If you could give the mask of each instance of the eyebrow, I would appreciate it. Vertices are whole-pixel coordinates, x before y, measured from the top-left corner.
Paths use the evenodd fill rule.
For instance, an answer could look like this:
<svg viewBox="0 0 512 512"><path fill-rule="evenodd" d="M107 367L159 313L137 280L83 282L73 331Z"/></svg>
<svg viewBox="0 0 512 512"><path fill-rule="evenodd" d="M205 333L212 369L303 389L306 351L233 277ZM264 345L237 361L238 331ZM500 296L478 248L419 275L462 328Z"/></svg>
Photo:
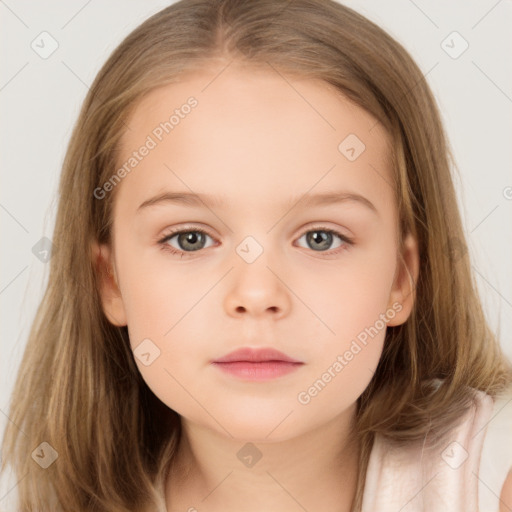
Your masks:
<svg viewBox="0 0 512 512"><path fill-rule="evenodd" d="M321 193L312 195L306 194L297 198L292 198L286 203L286 207L291 208L296 206L301 207L310 207L335 204L346 202L356 202L366 207L378 216L379 212L373 203L365 197L357 193L346 191L332 191L334 192ZM173 203L180 204L191 207L202 207L213 208L222 207L226 204L224 199L220 197L210 195L186 192L163 192L141 203L137 209L137 213L151 206L166 203Z"/></svg>

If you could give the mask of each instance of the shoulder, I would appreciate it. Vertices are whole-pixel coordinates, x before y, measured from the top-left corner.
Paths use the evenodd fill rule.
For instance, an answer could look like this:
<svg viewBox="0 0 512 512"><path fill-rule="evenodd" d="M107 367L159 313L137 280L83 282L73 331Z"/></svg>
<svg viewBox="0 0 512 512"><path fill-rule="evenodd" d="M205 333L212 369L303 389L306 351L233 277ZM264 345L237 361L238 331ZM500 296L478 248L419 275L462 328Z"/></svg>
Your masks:
<svg viewBox="0 0 512 512"><path fill-rule="evenodd" d="M483 442L478 478L479 482L479 504L481 512L510 512L512 508L512 390L497 397L492 403L491 413L485 423L483 432L485 436ZM479 392L481 397L488 399L488 395Z"/></svg>
<svg viewBox="0 0 512 512"><path fill-rule="evenodd" d="M482 512L511 512L512 480L512 392L507 396L499 396L494 399L483 391L476 390L475 399L463 417L443 436L433 438L434 442L395 443L377 433L369 459L363 497L363 510L389 510L390 503L398 504L411 501L411 496L418 497L417 510L421 510L424 502L435 506L435 510L478 510Z"/></svg>
<svg viewBox="0 0 512 512"><path fill-rule="evenodd" d="M500 505L499 512L509 512L512 508L512 467L509 471L501 490L500 499Z"/></svg>

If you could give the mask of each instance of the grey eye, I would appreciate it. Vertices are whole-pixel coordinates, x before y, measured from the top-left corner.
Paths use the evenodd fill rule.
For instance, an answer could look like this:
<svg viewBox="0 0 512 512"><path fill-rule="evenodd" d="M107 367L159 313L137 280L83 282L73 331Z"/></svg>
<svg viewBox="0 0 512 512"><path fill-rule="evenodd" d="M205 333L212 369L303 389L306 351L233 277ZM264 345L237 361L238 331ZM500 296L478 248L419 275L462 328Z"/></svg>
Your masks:
<svg viewBox="0 0 512 512"><path fill-rule="evenodd" d="M335 232L330 230L320 229L315 229L307 232L299 238L299 240L304 237L306 237L306 243L308 244L308 248L315 250L319 250L321 252L327 250L334 249L341 246L341 242L337 247L331 247L334 238L336 237L342 241L344 240L340 235Z"/></svg>

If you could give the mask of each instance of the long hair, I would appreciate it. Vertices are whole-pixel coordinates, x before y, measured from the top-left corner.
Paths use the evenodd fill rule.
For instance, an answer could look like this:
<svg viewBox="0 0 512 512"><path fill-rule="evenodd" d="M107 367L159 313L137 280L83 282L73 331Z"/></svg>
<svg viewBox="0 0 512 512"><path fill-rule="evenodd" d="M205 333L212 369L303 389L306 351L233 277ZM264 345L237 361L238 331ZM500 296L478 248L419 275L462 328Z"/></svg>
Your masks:
<svg viewBox="0 0 512 512"><path fill-rule="evenodd" d="M92 243L111 243L112 209L115 191L98 201L93 191L107 182L119 164L119 146L128 118L140 99L155 88L171 83L215 59L261 67L269 65L280 73L323 80L375 117L390 134L400 244L409 231L418 238L421 268L415 287L415 305L406 323L387 329L382 356L372 380L357 401L356 429L361 448L357 490L352 510L360 511L368 459L376 433L401 444L415 441L432 432L441 435L472 405L474 388L495 397L512 383L512 369L484 315L471 267L451 173L456 166L443 129L437 104L421 71L404 48L385 31L355 11L332 0L181 0L156 13L128 35L110 56L91 85L71 137L63 165L54 233L55 247L50 263L48 284L31 329L11 399L8 422L2 444L2 471L11 464L18 481L17 490L21 511L125 512L151 509L157 501L157 486L172 462L181 436L180 416L156 398L139 374L130 346L127 328L114 326L107 319L101 307L98 270L92 258ZM46 469L35 462L38 453L55 460Z"/></svg>

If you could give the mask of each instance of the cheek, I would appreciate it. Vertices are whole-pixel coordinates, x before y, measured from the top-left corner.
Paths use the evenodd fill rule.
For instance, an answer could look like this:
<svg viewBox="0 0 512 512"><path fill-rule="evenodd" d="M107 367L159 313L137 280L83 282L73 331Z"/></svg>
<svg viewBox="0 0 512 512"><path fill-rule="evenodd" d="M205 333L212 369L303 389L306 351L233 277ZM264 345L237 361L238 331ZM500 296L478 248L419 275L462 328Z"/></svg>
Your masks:
<svg viewBox="0 0 512 512"><path fill-rule="evenodd" d="M195 408L190 396L202 396L201 390L195 387L202 381L194 378L195 372L204 369L207 363L207 351L201 351L201 340L207 340L203 319L207 308L212 308L208 298L201 299L208 290L208 281L204 284L193 280L170 266L165 270L148 265L151 270L133 270L136 276L131 283L127 281L125 298L130 344L134 354L134 359L142 377L154 394L166 405L182 414L194 414Z"/></svg>
<svg viewBox="0 0 512 512"><path fill-rule="evenodd" d="M323 322L316 322L317 327L314 332L314 341L321 349L317 351L317 357L309 372L311 391L310 395L307 387L302 389L307 395L302 403L315 401L320 408L331 400L345 400L347 405L356 400L368 385L379 362L383 347L386 331L386 322L395 317L395 310L388 304L395 268L395 261L393 251L389 251L366 255L350 265L331 275L323 287L310 285L308 290L309 304L314 305L316 315Z"/></svg>
<svg viewBox="0 0 512 512"><path fill-rule="evenodd" d="M322 272L315 272L314 278L308 278L301 280L304 284L300 287L300 295L307 298L307 303L315 315L310 318L321 320L312 322L317 325L316 331L319 338L327 341L331 338L335 345L341 346L348 340L356 336L365 328L374 324L387 309L392 286L395 269L395 256L392 247L386 247L379 251L354 251L336 268L323 269Z"/></svg>
<svg viewBox="0 0 512 512"><path fill-rule="evenodd" d="M319 421L328 419L329 415L346 409L358 399L370 382L381 357L386 333L386 319L391 319L394 315L394 310L388 309L389 279L377 280L378 276L369 272L366 276L360 275L340 276L330 284L336 292L331 295L336 299L324 304L325 311L318 314L320 318L330 319L329 327L331 332L324 326L316 330L313 340L315 345L314 358L301 388L296 395L296 402Z"/></svg>
<svg viewBox="0 0 512 512"><path fill-rule="evenodd" d="M167 262L160 255L145 259L129 252L130 256L124 260L123 300L125 304L130 342L134 355L134 359L144 380L156 396L170 407L181 411L190 406L190 396L179 383L183 383L188 392L193 392L196 386L190 379L195 370L194 364L198 370L204 368L213 354L208 352L208 343L213 335L208 332L210 322L204 321L212 308L212 295L207 294L211 284L211 273L203 276L196 273L192 275L181 266Z"/></svg>
<svg viewBox="0 0 512 512"><path fill-rule="evenodd" d="M196 308L207 291L211 281L210 276L205 276L203 280L197 273L192 273L192 268L171 259L156 249L137 252L136 246L125 249L123 256L119 258L119 265L123 278L123 303L126 310L128 324L133 337L132 344L146 337L158 339L164 342L172 337L175 330L186 324L190 329L190 319L197 314Z"/></svg>

